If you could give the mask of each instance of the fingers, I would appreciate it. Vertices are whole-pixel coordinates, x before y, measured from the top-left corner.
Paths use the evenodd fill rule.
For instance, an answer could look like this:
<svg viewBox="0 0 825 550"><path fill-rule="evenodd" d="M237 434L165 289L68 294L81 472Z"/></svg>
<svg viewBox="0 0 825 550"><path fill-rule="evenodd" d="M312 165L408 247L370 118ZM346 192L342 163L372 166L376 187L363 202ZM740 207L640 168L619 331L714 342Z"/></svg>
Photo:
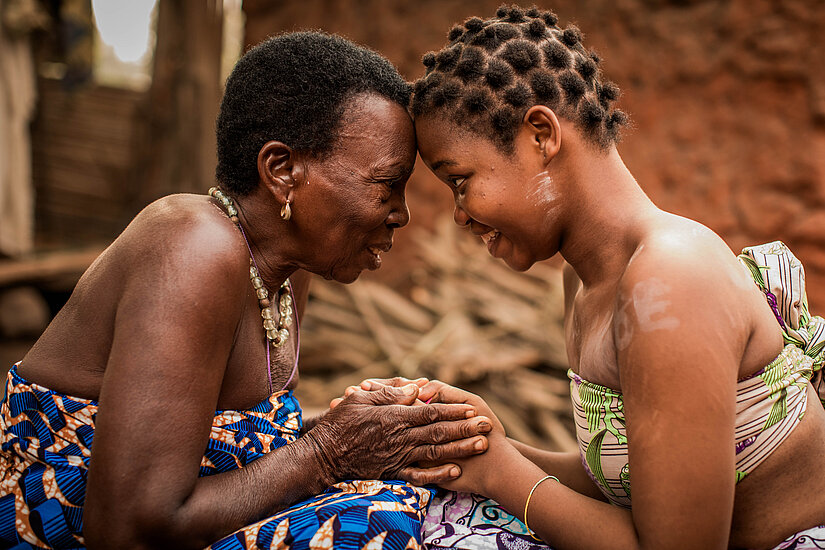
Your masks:
<svg viewBox="0 0 825 550"><path fill-rule="evenodd" d="M419 397L423 402L431 401L445 403L470 403L476 396L471 393L437 380L433 380L427 382L421 389L419 393Z"/></svg>
<svg viewBox="0 0 825 550"><path fill-rule="evenodd" d="M480 416L460 421L444 422L439 422L410 429L409 434L412 439L423 444L440 444L470 438L479 435L484 435L489 434L492 430L492 424L487 417Z"/></svg>
<svg viewBox="0 0 825 550"><path fill-rule="evenodd" d="M478 414L476 410L472 405L464 404L456 404L432 403L431 404L407 409L396 410L396 414L410 426L419 426L447 421L456 421L474 417Z"/></svg>
<svg viewBox="0 0 825 550"><path fill-rule="evenodd" d="M448 463L432 467L414 467L412 466L403 468L399 473L399 478L412 484L421 486L432 484L441 484L457 478L461 475L461 470L457 465Z"/></svg>
<svg viewBox="0 0 825 550"><path fill-rule="evenodd" d="M419 389L417 385L413 384L408 384L400 387L388 386L383 386L379 389L375 391L369 391L359 390L353 393L351 397L361 402L369 403L375 405L412 405L417 399ZM415 410L422 408L416 406Z"/></svg>
<svg viewBox="0 0 825 550"><path fill-rule="evenodd" d="M417 461L439 462L450 459L467 457L485 452L489 446L488 439L484 436L492 431L492 424L488 418L482 416L457 422L440 422L429 425L411 429L408 434L414 441L422 442L412 453L411 458Z"/></svg>
<svg viewBox="0 0 825 550"><path fill-rule="evenodd" d="M335 398L330 401L330 409L335 408L345 398L351 395L357 391L361 391L363 388L359 385L350 385L345 389L342 397Z"/></svg>
<svg viewBox="0 0 825 550"><path fill-rule="evenodd" d="M415 449L410 455L410 459L418 459L415 461L422 461L436 463L441 463L448 460L459 459L465 458L484 453L489 447L489 443L488 438L482 435L479 435L474 437L446 443L434 445L423 445Z"/></svg>
<svg viewBox="0 0 825 550"><path fill-rule="evenodd" d="M374 391L379 389L384 386L402 387L409 384L415 384L420 387L421 387L428 383L428 379L423 377L413 380L402 377L393 377L395 378L383 379L373 378L362 381L360 385L361 390Z"/></svg>

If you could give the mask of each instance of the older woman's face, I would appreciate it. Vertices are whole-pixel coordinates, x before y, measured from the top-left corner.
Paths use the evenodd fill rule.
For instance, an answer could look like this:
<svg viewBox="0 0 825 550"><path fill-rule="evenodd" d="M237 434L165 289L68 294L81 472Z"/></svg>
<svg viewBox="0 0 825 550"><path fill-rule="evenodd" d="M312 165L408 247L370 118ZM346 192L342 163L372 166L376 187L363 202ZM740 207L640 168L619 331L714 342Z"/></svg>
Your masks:
<svg viewBox="0 0 825 550"><path fill-rule="evenodd" d="M295 212L301 211L303 240L310 249L306 251L310 256L305 269L340 282L353 282L364 269L377 269L381 264L381 253L388 251L392 244L394 230L408 224L409 214L405 200L405 185L412 171L416 154L414 128L407 111L396 103L374 94L364 94L351 100L346 104L339 131L339 138L332 152L308 163L308 182L295 197Z"/></svg>

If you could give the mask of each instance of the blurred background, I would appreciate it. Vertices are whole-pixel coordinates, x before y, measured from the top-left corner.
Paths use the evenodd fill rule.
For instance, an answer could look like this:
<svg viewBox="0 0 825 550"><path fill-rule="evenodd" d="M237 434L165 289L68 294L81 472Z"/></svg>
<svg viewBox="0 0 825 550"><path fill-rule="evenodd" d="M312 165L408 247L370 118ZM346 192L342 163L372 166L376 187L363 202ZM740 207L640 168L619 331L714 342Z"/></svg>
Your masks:
<svg viewBox="0 0 825 550"><path fill-rule="evenodd" d="M80 274L141 208L163 194L206 191L212 184L215 164L214 123L225 77L243 50L272 34L299 29L321 29L345 36L385 54L409 81L422 75L421 55L444 46L448 27L472 15L492 16L500 2L492 0L0 0L0 372L22 357L68 297ZM719 233L735 251L749 244L783 239L805 264L812 312L825 312L825 34L825 3L820 0L558 0L536 3L585 31L585 43L602 54L604 72L624 90L619 106L630 114L634 125L618 148L643 189L664 209L696 219ZM347 386L369 376L435 376L484 394L515 437L550 448L573 448L561 319L560 263L554 261L518 275L487 256L485 248L451 224L451 194L419 164L407 188L412 223L400 233L382 268L347 286L317 280L303 326L300 396L306 408L317 411Z"/></svg>

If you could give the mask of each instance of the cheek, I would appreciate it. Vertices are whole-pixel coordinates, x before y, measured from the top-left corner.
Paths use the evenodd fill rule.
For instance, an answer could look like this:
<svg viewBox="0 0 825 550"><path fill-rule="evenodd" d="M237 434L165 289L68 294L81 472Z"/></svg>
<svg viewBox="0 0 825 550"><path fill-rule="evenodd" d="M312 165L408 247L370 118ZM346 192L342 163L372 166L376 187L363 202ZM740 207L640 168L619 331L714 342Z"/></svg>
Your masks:
<svg viewBox="0 0 825 550"><path fill-rule="evenodd" d="M380 197L365 197L361 196L348 203L344 203L336 216L330 221L335 230L334 234L330 236L330 243L342 252L351 253L353 249L362 247L365 241L369 240L370 234L384 223L389 210Z"/></svg>

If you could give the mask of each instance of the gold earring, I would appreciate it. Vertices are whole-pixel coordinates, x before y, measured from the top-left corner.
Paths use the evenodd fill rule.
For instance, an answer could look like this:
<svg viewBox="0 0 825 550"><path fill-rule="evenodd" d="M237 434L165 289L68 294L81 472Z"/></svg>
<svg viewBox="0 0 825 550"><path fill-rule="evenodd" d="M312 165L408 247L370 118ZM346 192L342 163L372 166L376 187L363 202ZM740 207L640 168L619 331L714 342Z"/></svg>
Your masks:
<svg viewBox="0 0 825 550"><path fill-rule="evenodd" d="M290 220L292 214L289 200L287 200L287 201L280 211L280 215L282 219L286 221Z"/></svg>

